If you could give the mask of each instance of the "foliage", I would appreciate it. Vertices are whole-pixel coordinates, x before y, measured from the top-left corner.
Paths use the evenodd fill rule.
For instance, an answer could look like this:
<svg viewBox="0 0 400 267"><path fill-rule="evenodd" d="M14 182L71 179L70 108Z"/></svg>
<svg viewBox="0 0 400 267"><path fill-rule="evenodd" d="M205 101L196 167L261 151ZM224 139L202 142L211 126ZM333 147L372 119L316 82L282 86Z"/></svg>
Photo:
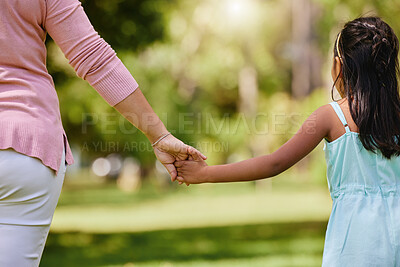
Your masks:
<svg viewBox="0 0 400 267"><path fill-rule="evenodd" d="M156 41L163 40L165 36L164 21L164 12L172 7L176 4L175 0L164 1L162 0L131 0L127 1L121 0L104 0L100 1L90 0L81 0L87 14L95 28L99 31L100 35L108 41L111 46L118 50L132 50L134 51L143 49L148 45Z"/></svg>

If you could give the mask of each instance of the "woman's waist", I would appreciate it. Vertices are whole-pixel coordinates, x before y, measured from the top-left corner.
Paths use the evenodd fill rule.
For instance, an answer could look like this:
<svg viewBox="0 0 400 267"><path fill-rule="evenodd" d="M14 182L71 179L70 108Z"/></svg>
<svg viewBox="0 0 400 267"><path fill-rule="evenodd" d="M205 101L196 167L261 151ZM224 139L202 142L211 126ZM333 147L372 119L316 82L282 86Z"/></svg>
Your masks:
<svg viewBox="0 0 400 267"><path fill-rule="evenodd" d="M57 128L62 128L62 124L60 112L57 110L53 110L43 109L39 107L33 107L22 105L11 105L5 104L0 101L0 124L2 128L25 128L27 127L32 130L38 130L42 129L47 131L50 128L56 129Z"/></svg>
<svg viewBox="0 0 400 267"><path fill-rule="evenodd" d="M29 156L41 159L44 164L54 170L58 171L64 145L64 131L61 123L57 124L35 123L28 121L19 120L15 121L9 121L0 116L0 150L11 148L20 153ZM68 163L73 162L68 146L67 148L68 156Z"/></svg>
<svg viewBox="0 0 400 267"><path fill-rule="evenodd" d="M31 90L29 88L15 87L14 89L6 88L0 86L0 122L15 121L22 123L27 121L31 121L31 123L46 123L61 124L61 119L58 99L55 92L43 92Z"/></svg>
<svg viewBox="0 0 400 267"><path fill-rule="evenodd" d="M57 120L40 119L31 117L28 116L24 118L18 117L14 117L4 118L1 114L0 119L0 141L10 139L15 139L14 142L16 142L20 139L34 140L37 138L46 138L41 142L58 142L62 136L64 131L61 121Z"/></svg>
<svg viewBox="0 0 400 267"><path fill-rule="evenodd" d="M59 101L51 76L47 76L36 74L29 75L19 74L18 75L13 72L7 75L7 71L5 77L1 77L0 82L0 111L8 109L29 111L36 110L44 111L48 113L59 113ZM9 76L16 74L10 78Z"/></svg>

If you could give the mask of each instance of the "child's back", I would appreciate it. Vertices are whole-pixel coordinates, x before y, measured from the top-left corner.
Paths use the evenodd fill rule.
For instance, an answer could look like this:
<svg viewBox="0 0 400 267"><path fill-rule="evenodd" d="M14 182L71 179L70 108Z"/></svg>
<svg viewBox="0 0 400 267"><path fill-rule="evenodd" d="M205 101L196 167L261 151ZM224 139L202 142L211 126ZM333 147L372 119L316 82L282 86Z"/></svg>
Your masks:
<svg viewBox="0 0 400 267"><path fill-rule="evenodd" d="M331 142L325 141L325 151L327 166L327 172L329 188L333 203L331 214L326 235L323 263L323 266L395 266L400 265L400 256L398 249L400 242L400 157L393 157L389 160L378 151L374 153L365 149L360 141L358 132L351 131L343 112L337 102L332 102L331 104L342 124L341 126L345 133ZM353 121L349 119L349 124L354 126ZM349 113L346 117L351 118Z"/></svg>

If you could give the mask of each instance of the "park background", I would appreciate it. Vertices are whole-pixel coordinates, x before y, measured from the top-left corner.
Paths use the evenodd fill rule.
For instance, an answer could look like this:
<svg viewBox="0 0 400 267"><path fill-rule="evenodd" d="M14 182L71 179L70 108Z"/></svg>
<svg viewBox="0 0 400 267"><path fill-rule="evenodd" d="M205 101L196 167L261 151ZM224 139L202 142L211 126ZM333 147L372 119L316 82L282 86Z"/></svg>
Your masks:
<svg viewBox="0 0 400 267"><path fill-rule="evenodd" d="M320 266L326 226L331 206L326 180L326 171L322 144L298 164L279 176L263 181L232 184L179 186L170 182L167 174L156 160L149 143L143 135L126 121L85 82L78 78L54 42L48 37L48 68L54 78L60 100L62 118L76 161L68 170L59 204L56 211L41 266L278 266ZM362 15L379 15L392 26L398 35L400 28L400 0L120 0L82 0L82 4L96 30L115 50L140 85L141 89L171 132L185 142L198 148L207 155L209 164L223 164L273 152L293 135L307 116L318 107L331 101L332 80L330 74L334 39L344 23Z"/></svg>

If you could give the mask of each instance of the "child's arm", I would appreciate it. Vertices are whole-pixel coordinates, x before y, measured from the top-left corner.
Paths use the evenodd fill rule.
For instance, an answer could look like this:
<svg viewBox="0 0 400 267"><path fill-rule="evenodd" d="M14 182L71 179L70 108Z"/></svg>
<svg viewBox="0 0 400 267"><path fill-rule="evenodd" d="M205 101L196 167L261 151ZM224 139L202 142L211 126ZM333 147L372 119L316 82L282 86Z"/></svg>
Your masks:
<svg viewBox="0 0 400 267"><path fill-rule="evenodd" d="M328 136L330 130L329 119L331 108L328 104L321 107L312 113L303 124L298 132L287 142L272 154L249 159L241 162L231 164L211 166L207 166L204 160L196 157L193 161L179 161L175 163L178 173L178 180L189 184L225 182L248 181L271 177L276 175L286 170L296 163L312 151L320 142L323 138Z"/></svg>

